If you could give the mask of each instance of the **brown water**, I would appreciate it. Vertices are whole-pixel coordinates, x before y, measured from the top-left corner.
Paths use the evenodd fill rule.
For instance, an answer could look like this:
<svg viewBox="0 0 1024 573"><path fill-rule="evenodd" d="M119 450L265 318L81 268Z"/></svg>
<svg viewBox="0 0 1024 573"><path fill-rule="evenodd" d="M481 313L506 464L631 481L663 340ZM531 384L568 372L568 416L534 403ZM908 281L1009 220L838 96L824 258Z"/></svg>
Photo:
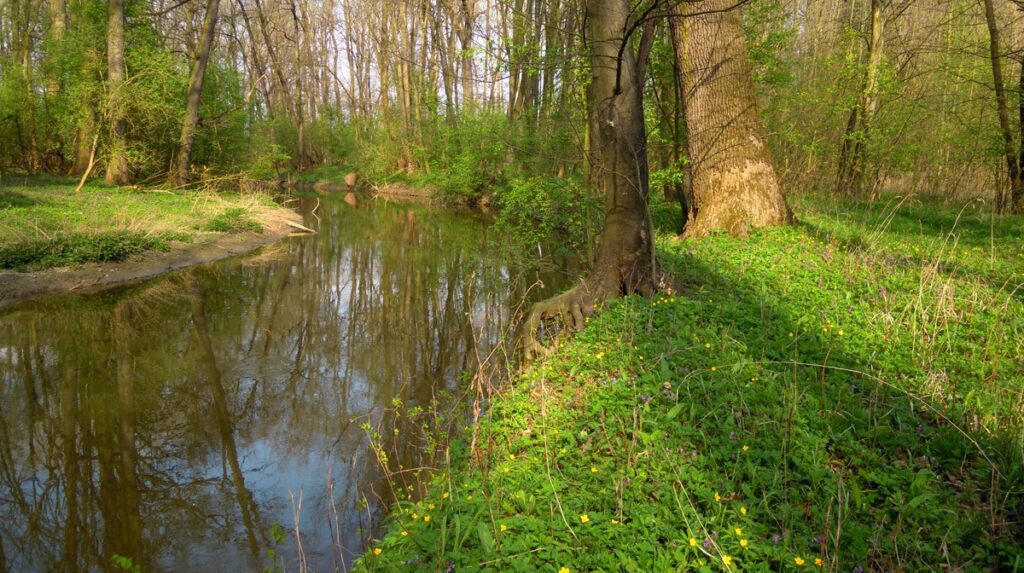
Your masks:
<svg viewBox="0 0 1024 573"><path fill-rule="evenodd" d="M273 565L291 571L300 569L295 533L296 513L309 571L344 570L361 551L385 510L390 489L370 449L365 426L397 428L394 444L398 460L414 467L426 448L417 424L396 423L390 412L395 403L431 410L431 403L453 402L465 376L510 328L510 312L540 275L513 269L488 245L489 224L480 216L376 201L353 208L335 196L300 200L307 224L320 230L316 236L290 239L253 255L202 266L118 291L37 301L0 313L0 571L114 571L116 555L143 571L258 571ZM559 286L557 276L545 275L546 288L529 292L534 299Z"/></svg>

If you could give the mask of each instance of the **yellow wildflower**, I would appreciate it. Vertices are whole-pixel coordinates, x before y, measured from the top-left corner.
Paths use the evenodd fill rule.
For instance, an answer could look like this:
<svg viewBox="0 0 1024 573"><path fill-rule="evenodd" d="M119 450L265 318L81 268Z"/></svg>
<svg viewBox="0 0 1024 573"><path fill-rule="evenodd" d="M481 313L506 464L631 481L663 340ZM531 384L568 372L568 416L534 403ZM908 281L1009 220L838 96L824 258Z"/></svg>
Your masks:
<svg viewBox="0 0 1024 573"><path fill-rule="evenodd" d="M434 503L429 503L428 505L428 509L432 510L436 507Z"/></svg>
<svg viewBox="0 0 1024 573"><path fill-rule="evenodd" d="M411 516L412 519L414 520L418 520L419 518L418 514L417 513L413 513Z"/></svg>
<svg viewBox="0 0 1024 573"><path fill-rule="evenodd" d="M745 506L741 506L740 511L742 515L746 515L748 511L746 507Z"/></svg>
<svg viewBox="0 0 1024 573"><path fill-rule="evenodd" d="M593 473L597 473L598 472L598 468L596 466L592 466L591 468L591 472Z"/></svg>
<svg viewBox="0 0 1024 573"><path fill-rule="evenodd" d="M499 530L500 528L500 532L504 532L508 530L507 525L503 524L501 524Z"/></svg>
<svg viewBox="0 0 1024 573"><path fill-rule="evenodd" d="M799 557L795 557L794 561L797 566L801 566L804 565L805 561L803 558L798 556Z"/></svg>
<svg viewBox="0 0 1024 573"><path fill-rule="evenodd" d="M713 371L711 372L717 371L717 367L716 366L712 366L710 370Z"/></svg>
<svg viewBox="0 0 1024 573"><path fill-rule="evenodd" d="M450 493L446 492L442 494L442 499L447 499L449 498L449 494Z"/></svg>
<svg viewBox="0 0 1024 573"><path fill-rule="evenodd" d="M615 519L611 519L610 523L613 525L617 525L620 523L619 521Z"/></svg>
<svg viewBox="0 0 1024 573"><path fill-rule="evenodd" d="M715 492L714 497L715 501L717 502L721 502L722 498L718 492Z"/></svg>
<svg viewBox="0 0 1024 573"><path fill-rule="evenodd" d="M750 448L749 445L743 445L742 448L743 452L748 452Z"/></svg>
<svg viewBox="0 0 1024 573"><path fill-rule="evenodd" d="M737 527L734 531L737 536L742 536L742 529Z"/></svg>
<svg viewBox="0 0 1024 573"><path fill-rule="evenodd" d="M425 515L423 519L425 523L426 522L430 522L431 518L429 515Z"/></svg>
<svg viewBox="0 0 1024 573"><path fill-rule="evenodd" d="M407 537L408 535L408 531L406 530L404 530L399 534L403 537Z"/></svg>
<svg viewBox="0 0 1024 573"><path fill-rule="evenodd" d="M746 548L747 548L749 544L747 540L745 539L741 539L740 543L741 547Z"/></svg>
<svg viewBox="0 0 1024 573"><path fill-rule="evenodd" d="M698 542L697 541L695 538L691 537L689 540L689 543L690 547L697 547Z"/></svg>
<svg viewBox="0 0 1024 573"><path fill-rule="evenodd" d="M711 344L709 343L705 343L705 348L709 349L710 347L711 349Z"/></svg>
<svg viewBox="0 0 1024 573"><path fill-rule="evenodd" d="M601 360L604 358L605 354L604 352L598 352L595 356L595 357L597 360Z"/></svg>
<svg viewBox="0 0 1024 573"><path fill-rule="evenodd" d="M558 573L571 573L569 568L565 567L561 567Z"/></svg>
<svg viewBox="0 0 1024 573"><path fill-rule="evenodd" d="M823 560L819 557L815 559L815 565L819 567L819 568L823 566L824 563Z"/></svg>
<svg viewBox="0 0 1024 573"><path fill-rule="evenodd" d="M381 555L382 551L382 549L378 547L373 550L374 555L378 556Z"/></svg>
<svg viewBox="0 0 1024 573"><path fill-rule="evenodd" d="M732 557L728 555L723 555L722 558L724 564L728 566L729 565L730 565L732 561Z"/></svg>
<svg viewBox="0 0 1024 573"><path fill-rule="evenodd" d="M580 521L585 524L589 522L590 520L588 514L582 514L580 517Z"/></svg>
<svg viewBox="0 0 1024 573"><path fill-rule="evenodd" d="M467 498L468 501L472 501L473 499L473 495L468 495Z"/></svg>

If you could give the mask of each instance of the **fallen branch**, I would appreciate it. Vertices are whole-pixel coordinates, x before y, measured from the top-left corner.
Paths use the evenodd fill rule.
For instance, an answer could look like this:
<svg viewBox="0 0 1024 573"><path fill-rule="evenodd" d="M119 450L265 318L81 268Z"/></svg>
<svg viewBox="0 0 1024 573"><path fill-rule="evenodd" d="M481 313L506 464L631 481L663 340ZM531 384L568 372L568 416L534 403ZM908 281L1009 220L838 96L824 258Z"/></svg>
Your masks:
<svg viewBox="0 0 1024 573"><path fill-rule="evenodd" d="M89 161L87 168L83 174L74 192L76 194L80 192L94 167L95 163L95 155L98 142L98 131L92 143Z"/></svg>

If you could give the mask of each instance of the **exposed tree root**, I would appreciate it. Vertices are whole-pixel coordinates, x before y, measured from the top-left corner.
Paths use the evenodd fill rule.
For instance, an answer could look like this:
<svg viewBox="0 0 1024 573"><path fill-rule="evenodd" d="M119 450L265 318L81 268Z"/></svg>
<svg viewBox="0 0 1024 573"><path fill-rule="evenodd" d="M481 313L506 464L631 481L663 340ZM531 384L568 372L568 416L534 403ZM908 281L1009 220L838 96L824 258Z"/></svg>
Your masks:
<svg viewBox="0 0 1024 573"><path fill-rule="evenodd" d="M656 266L654 272L656 279L649 275L642 281L599 280L593 275L574 288L553 297L533 304L523 324L520 337L525 361L530 362L550 356L557 348L557 341L565 332L580 332L585 326L587 318L594 315L597 308L609 300L628 294L638 294L647 298L660 290L675 291L676 280ZM625 288L628 283L632 288Z"/></svg>

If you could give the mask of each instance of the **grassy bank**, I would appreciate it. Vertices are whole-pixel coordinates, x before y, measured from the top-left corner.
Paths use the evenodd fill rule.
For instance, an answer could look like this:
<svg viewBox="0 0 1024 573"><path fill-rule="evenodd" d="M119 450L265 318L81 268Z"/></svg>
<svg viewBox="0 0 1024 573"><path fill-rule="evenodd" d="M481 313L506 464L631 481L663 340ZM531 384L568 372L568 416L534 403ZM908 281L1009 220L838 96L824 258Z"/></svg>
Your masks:
<svg viewBox="0 0 1024 573"><path fill-rule="evenodd" d="M168 250L172 241L192 242L204 235L214 233L236 233L260 230L259 215L271 202L264 195L215 193L211 191L172 191L153 189L111 187L92 182L75 194L75 182L69 180L19 178L4 180L0 187L0 269L33 270L92 262L116 262L150 250Z"/></svg>
<svg viewBox="0 0 1024 573"><path fill-rule="evenodd" d="M436 472L424 498L400 500L383 536L359 563L366 571L827 571L1024 570L1022 429L1024 425L1024 229L1021 219L991 219L981 207L954 208L897 200L868 205L819 199L796 202L801 225L761 232L746 242L720 236L686 243L670 237L672 207L658 206L660 261L679 279L683 289L648 300L633 297L612 303L550 359L529 369L493 399L475 430L476 448L470 452L468 436L452 446L450 465Z"/></svg>

